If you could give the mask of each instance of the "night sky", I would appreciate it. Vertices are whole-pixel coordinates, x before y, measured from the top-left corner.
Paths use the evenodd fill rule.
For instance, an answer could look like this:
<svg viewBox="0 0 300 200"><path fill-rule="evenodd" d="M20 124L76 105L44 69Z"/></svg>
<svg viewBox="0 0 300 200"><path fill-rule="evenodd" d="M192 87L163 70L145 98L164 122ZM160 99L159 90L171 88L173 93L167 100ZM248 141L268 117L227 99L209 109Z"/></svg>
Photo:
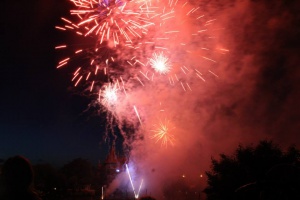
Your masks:
<svg viewBox="0 0 300 200"><path fill-rule="evenodd" d="M70 75L57 70L56 65L61 56L55 52L54 47L59 41L64 40L54 27L62 15L68 13L68 4L60 0L38 1L31 0L23 1L5 1L1 19L1 74L0 85L1 89L0 136L0 158L5 159L10 156L21 154L28 157L33 162L48 162L58 165L64 164L78 157L86 158L95 163L104 159L109 147L104 144L100 145L103 135L103 120L98 116L85 113L89 100L72 92L70 88Z"/></svg>
<svg viewBox="0 0 300 200"><path fill-rule="evenodd" d="M199 144L205 155L200 158L206 158L208 164L210 156L231 150L240 143L254 143L261 139L272 139L284 146L292 144L300 145L300 138L299 134L300 126L300 43L299 4L294 1L278 1L271 3L267 0L260 3L256 1L212 0L214 1L202 1L201 5L225 28L218 38L231 52L222 58L215 70L220 79L207 83L206 90L204 95L192 109L195 113L197 108L201 106L199 129L201 133L201 143L194 142L187 151L191 152L194 145ZM1 73L0 86L1 90L0 135L0 158L5 159L10 156L21 154L27 157L34 163L45 162L61 165L78 157L86 158L95 163L99 160L103 160L107 154L108 146L103 140L106 119L86 110L90 99L76 94L71 86L70 79L71 75L55 68L61 57L53 48L61 41L67 39L68 35L63 35L53 27L60 21L60 17L68 14L70 3L60 0L32 0L10 1L6 0L2 5L1 20ZM198 119L193 112L191 119ZM189 130L197 130L196 126Z"/></svg>

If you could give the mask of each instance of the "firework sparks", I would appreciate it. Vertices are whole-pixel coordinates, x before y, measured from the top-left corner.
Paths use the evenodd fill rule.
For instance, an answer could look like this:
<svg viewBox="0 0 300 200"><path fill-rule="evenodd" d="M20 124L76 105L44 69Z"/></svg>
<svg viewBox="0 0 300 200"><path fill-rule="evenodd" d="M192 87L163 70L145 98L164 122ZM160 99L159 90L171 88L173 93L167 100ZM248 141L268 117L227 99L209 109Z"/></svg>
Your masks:
<svg viewBox="0 0 300 200"><path fill-rule="evenodd" d="M156 25L150 29L146 37L138 44L142 44L134 50L142 53L136 52L134 60L130 60L131 66L140 67L138 73L143 75L140 79L136 78L141 85L145 86L149 82L154 82L153 79L157 74L163 75L154 80L161 82L167 81L172 86L178 86L185 91L193 91L192 82L196 76L198 79L204 81L209 67L217 63L213 56L215 52L224 54L226 49L218 47L218 51L214 51L215 42L211 34L215 32L214 24L217 19L208 19L201 11L200 7L194 6L188 1L151 1L152 5L158 8L156 12L158 16L154 20ZM218 74L209 72L211 75L216 76ZM150 68L143 67L145 63ZM206 71L202 74L197 72L199 71Z"/></svg>
<svg viewBox="0 0 300 200"><path fill-rule="evenodd" d="M169 120L166 119L163 121L160 120L158 124L153 125L154 127L154 129L150 131L154 132L154 134L149 138L157 140L156 141L156 143L160 141L161 141L161 146L167 147L169 143L170 144L173 146L175 145L175 138L173 134L171 134L171 130L175 129L176 128L172 126Z"/></svg>
<svg viewBox="0 0 300 200"><path fill-rule="evenodd" d="M88 87L90 92L93 92L94 86L98 86L106 82L105 77L107 81L112 76L116 75L121 74L122 69L119 67L115 67L117 60L117 55L115 51L103 45L99 45L95 48L85 48L77 49L73 52L72 56L65 58L58 62L57 68L61 68L67 65L74 65L78 66L73 73L72 82L74 82L74 86L81 85L81 87ZM60 45L55 47L54 49L62 51L67 49L67 45ZM71 51L69 49L66 51Z"/></svg>
<svg viewBox="0 0 300 200"><path fill-rule="evenodd" d="M150 64L153 69L157 72L161 74L167 74L169 72L171 68L171 64L168 62L168 58L163 54L163 52L158 53L160 54L153 53L153 57L151 58L150 59Z"/></svg>
<svg viewBox="0 0 300 200"><path fill-rule="evenodd" d="M188 83L191 77L189 71L185 66L196 55L204 60L216 63L216 61L209 55L208 50L214 48L206 48L211 43L207 42L211 25L217 20L208 20L200 11L199 7L194 7L186 1L169 1L135 0L131 1L127 0L69 0L74 4L75 8L70 11L72 20L65 18L61 18L64 24L54 27L58 30L76 32L81 39L85 38L89 45L93 43L93 47L83 48L77 48L74 55L64 58L58 63L57 68L75 64L82 69L73 76L72 80L75 86L85 87L87 91L93 92L101 87L109 81L121 76L128 80L134 77L144 87L147 83L145 82L153 82L153 78L156 73L169 76L165 79L173 86L178 85L186 91L192 89ZM73 47L74 45L61 43L54 48L61 51ZM202 74L196 73L195 76L205 81ZM187 67L198 68L203 66L194 66L199 63L191 63L194 65ZM185 28L185 24L193 24L189 28ZM153 73L147 68L149 66L153 69ZM219 48L222 53L227 49ZM142 73L143 77L138 77L138 73ZM158 79L163 79L167 76L163 76Z"/></svg>
<svg viewBox="0 0 300 200"><path fill-rule="evenodd" d="M100 90L99 93L99 102L107 108L111 108L115 106L118 100L118 98L117 93L119 89L118 90L117 84L113 84L109 83L108 85L104 86L104 90Z"/></svg>
<svg viewBox="0 0 300 200"><path fill-rule="evenodd" d="M98 37L100 44L107 41L115 47L120 43L121 38L125 39L125 42L130 42L131 44L134 38L141 38L143 34L147 34L148 27L154 24L148 20L148 16L152 14L147 5L147 7L140 5L133 1L121 0L101 0L97 1L93 0L70 0L78 8L70 11L71 15L75 15L79 18L80 22L76 24L71 22L70 20L65 20L69 27L79 31L82 35L86 36L91 35L95 35Z"/></svg>

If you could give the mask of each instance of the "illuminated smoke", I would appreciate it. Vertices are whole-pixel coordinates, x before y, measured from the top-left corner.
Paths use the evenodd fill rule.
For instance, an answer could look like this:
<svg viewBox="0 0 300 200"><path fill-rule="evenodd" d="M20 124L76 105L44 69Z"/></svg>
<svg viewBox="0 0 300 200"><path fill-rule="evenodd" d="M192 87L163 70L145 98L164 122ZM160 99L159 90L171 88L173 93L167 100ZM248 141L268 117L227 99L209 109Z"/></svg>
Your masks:
<svg viewBox="0 0 300 200"><path fill-rule="evenodd" d="M110 61L109 68L114 68L119 73L106 73L105 78L100 77L101 81L95 82L94 88L102 88L109 83L118 88L118 97L116 102L109 100L102 102L104 91L101 89L100 104L111 105L119 126L122 127L122 120L134 125L133 136L121 129L126 145L130 145L130 160L139 169L138 178L144 180L143 185L155 196L162 196L162 189L168 181L184 178L203 187L205 181L202 175L208 169L211 157L223 153L231 152L240 143L252 143L265 138L277 139L285 143L297 140L297 131L299 127L298 112L294 108L299 102L299 92L295 88L299 83L298 56L287 36L282 38L283 33L287 33L291 38L295 37L290 27L295 27L294 12L291 8L293 3L286 5L247 1L179 1L135 1L142 5L146 2L154 12L147 20L155 25L148 27L143 37L130 37L137 42L125 44L130 40L123 37L123 44L118 44L118 48L114 48L114 40L107 43L102 42L109 49L113 49L115 62ZM166 62L170 64L167 71L155 71L154 53L159 56L162 51ZM166 136L170 133L176 142L163 149L160 136ZM61 68L73 59L67 56L57 64ZM75 75L75 85L85 69L81 67ZM167 129L168 125L157 119L167 119L175 129ZM107 41L107 32L97 37L97 42L101 42L101 36ZM168 117L159 117L162 108ZM65 49L65 44L58 44L57 49ZM162 133L154 137L155 133ZM68 29L62 26L57 28Z"/></svg>

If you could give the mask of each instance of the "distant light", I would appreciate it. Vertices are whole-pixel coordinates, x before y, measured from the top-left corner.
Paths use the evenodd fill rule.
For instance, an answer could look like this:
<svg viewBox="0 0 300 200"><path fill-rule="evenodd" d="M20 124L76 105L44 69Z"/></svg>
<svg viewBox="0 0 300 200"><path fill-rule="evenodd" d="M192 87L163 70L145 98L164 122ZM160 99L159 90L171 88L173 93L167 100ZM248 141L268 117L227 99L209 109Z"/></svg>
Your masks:
<svg viewBox="0 0 300 200"><path fill-rule="evenodd" d="M116 169L116 172L120 172L120 170L118 169Z"/></svg>
<svg viewBox="0 0 300 200"><path fill-rule="evenodd" d="M203 176L204 175L200 174L200 178L203 178Z"/></svg>
<svg viewBox="0 0 300 200"><path fill-rule="evenodd" d="M56 186L55 188L52 189L57 190Z"/></svg>
<svg viewBox="0 0 300 200"><path fill-rule="evenodd" d="M185 178L185 175L183 173L182 177Z"/></svg>

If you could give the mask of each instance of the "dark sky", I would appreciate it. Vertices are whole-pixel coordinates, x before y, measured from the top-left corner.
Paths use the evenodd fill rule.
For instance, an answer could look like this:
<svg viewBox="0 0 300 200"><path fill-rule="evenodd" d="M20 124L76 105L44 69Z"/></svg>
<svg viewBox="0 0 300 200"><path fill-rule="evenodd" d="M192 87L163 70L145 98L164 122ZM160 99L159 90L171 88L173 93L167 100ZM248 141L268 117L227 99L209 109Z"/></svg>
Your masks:
<svg viewBox="0 0 300 200"><path fill-rule="evenodd" d="M253 142L261 139L270 138L285 145L294 143L299 145L300 113L300 69L300 44L299 3L295 0L271 3L267 0L263 1L214 0L210 1L203 0L201 5L225 27L222 33L222 41L230 50L228 57L224 58L216 70L221 77L218 83L208 84L206 95L199 101L197 106L201 107L203 116L198 117L202 120L199 126L208 147L213 153L217 153L233 145L247 141ZM36 162L40 160L60 165L78 157L86 158L92 161L103 160L108 150L108 146L103 140L105 125L105 120L89 112L84 112L89 104L89 99L75 94L70 88L70 74L56 69L57 62L62 58L53 48L69 36L63 35L53 27L60 22L60 17L68 14L70 4L63 0L26 0L14 1L6 0L2 3L1 20L1 60L0 87L1 91L0 132L0 158L4 159L15 154L21 154Z"/></svg>
<svg viewBox="0 0 300 200"><path fill-rule="evenodd" d="M16 154L22 154L34 162L42 161L60 165L78 157L86 158L95 163L105 157L108 147L104 144L100 145L103 135L104 126L101 122L101 118L84 113L88 104L88 99L77 95L70 91L70 75L56 69L56 65L61 56L54 49L55 45L63 39L54 27L59 20L61 16L68 14L67 1L53 0L42 1L34 0L6 1L2 4L3 10L1 20L1 73L0 86L1 90L0 135L0 158L5 159Z"/></svg>

